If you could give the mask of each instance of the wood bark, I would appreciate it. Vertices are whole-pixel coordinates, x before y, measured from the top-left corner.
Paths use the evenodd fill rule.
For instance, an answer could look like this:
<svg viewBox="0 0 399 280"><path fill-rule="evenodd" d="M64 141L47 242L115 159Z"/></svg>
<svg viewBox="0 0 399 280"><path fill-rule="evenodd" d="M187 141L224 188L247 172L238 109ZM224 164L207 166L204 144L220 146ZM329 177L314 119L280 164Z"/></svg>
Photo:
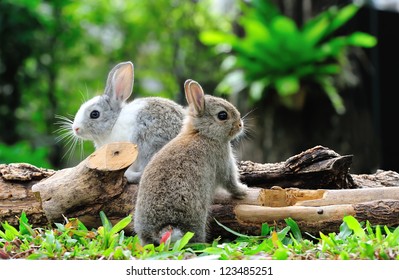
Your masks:
<svg viewBox="0 0 399 280"><path fill-rule="evenodd" d="M361 221L368 220L373 223L393 226L399 224L399 174L392 171L379 171L374 174L360 175L348 174L352 156L341 156L325 147L317 146L280 163L270 164L262 164L245 161L239 163L241 180L249 185L248 196L242 200L234 200L225 192L221 191L217 193L211 209L209 232L211 238L233 236L217 225L214 219L238 232L251 235L259 235L262 223L283 227L285 223L284 219L291 217L297 222L301 230L314 234L321 232L337 231L344 215L353 215ZM0 221L7 221L14 226L18 224L17 218L24 210L27 214L30 222L36 227L42 227L57 221L62 221L64 217L78 218L88 227L99 227L101 223L98 213L101 209L113 223L133 213L136 194L138 189L137 185L127 183L123 173L134 160L138 152L130 143L116 143L98 150L75 167L55 171L36 167L26 164L16 164L0 165ZM132 224L125 230L131 234Z"/></svg>

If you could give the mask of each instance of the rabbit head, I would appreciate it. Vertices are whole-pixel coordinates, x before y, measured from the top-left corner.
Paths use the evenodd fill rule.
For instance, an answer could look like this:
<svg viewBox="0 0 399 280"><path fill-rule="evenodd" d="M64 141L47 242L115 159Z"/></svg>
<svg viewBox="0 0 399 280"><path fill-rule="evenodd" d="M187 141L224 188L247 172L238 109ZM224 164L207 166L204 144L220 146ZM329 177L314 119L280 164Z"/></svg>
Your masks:
<svg viewBox="0 0 399 280"><path fill-rule="evenodd" d="M130 62L123 62L118 64L110 71L108 76L104 94L100 96L97 96L82 104L75 116L72 126L73 133L78 137L87 140L93 140L97 148L99 141L112 132L111 131L122 109L132 92L134 77L134 69L133 64Z"/></svg>
<svg viewBox="0 0 399 280"><path fill-rule="evenodd" d="M243 123L239 111L230 103L224 99L204 94L204 92L200 84L192 80L187 80L184 85L186 99L189 105L188 112L189 118L186 119L185 128L191 130L216 141L227 142L237 137L243 130Z"/></svg>

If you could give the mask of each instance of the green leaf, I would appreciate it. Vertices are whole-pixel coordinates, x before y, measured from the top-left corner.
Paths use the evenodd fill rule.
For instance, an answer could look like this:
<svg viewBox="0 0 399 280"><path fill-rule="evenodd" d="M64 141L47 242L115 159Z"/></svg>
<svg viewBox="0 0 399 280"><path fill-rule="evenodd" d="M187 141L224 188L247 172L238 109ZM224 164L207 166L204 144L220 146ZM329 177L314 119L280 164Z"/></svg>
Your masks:
<svg viewBox="0 0 399 280"><path fill-rule="evenodd" d="M112 228L112 224L108 219L103 211L100 211L100 216L105 232L110 232Z"/></svg>
<svg viewBox="0 0 399 280"><path fill-rule="evenodd" d="M381 230L381 227L378 225L377 225L375 230L376 240L377 238L378 242L380 242L384 239L383 238Z"/></svg>
<svg viewBox="0 0 399 280"><path fill-rule="evenodd" d="M117 233L125 228L132 220L132 215L128 215L128 216L119 221L118 223L113 226L110 232L111 236L112 235L116 233Z"/></svg>
<svg viewBox="0 0 399 280"><path fill-rule="evenodd" d="M279 78L275 81L275 83L276 89L279 95L283 96L287 96L295 94L298 92L300 87L299 82L297 77L291 76L283 76Z"/></svg>
<svg viewBox="0 0 399 280"><path fill-rule="evenodd" d="M78 221L78 230L84 231L87 232L88 230L86 226L79 220Z"/></svg>
<svg viewBox="0 0 399 280"><path fill-rule="evenodd" d="M284 227L281 231L277 232L278 239L281 241L282 240L286 237L288 233L291 229L291 227L289 226L285 226L287 227Z"/></svg>
<svg viewBox="0 0 399 280"><path fill-rule="evenodd" d="M302 235L298 225L292 218L287 218L285 219L284 219L287 225L289 226L294 237L297 241L301 241L302 239Z"/></svg>
<svg viewBox="0 0 399 280"><path fill-rule="evenodd" d="M217 224L227 231L235 235L235 236L247 238L250 238L250 236L239 233L233 230L222 224L215 219L214 219Z"/></svg>
<svg viewBox="0 0 399 280"><path fill-rule="evenodd" d="M352 230L349 227L347 223L343 222L340 226L340 231L338 235L338 238L342 239L340 240L345 240L352 234Z"/></svg>
<svg viewBox="0 0 399 280"><path fill-rule="evenodd" d="M319 14L321 15L307 22L306 22L302 30L302 35L304 36L305 40L309 42L313 46L317 44L326 34L330 23L325 14Z"/></svg>
<svg viewBox="0 0 399 280"><path fill-rule="evenodd" d="M30 225L29 226L29 222L25 212L22 212L20 217L19 220L19 232L22 234L30 234L31 236L35 236L35 234Z"/></svg>
<svg viewBox="0 0 399 280"><path fill-rule="evenodd" d="M183 237L174 244L173 250L174 252L178 252L182 250L188 243L190 240L194 235L195 234L191 232L187 232Z"/></svg>
<svg viewBox="0 0 399 280"><path fill-rule="evenodd" d="M7 240L7 238L6 234L2 231L0 229L0 237L6 240Z"/></svg>
<svg viewBox="0 0 399 280"><path fill-rule="evenodd" d="M319 232L319 234L322 240L323 241L327 244L332 247L335 247L335 243L332 241L330 237L325 235L321 232Z"/></svg>
<svg viewBox="0 0 399 280"><path fill-rule="evenodd" d="M14 227L10 225L6 220L2 225L5 231L5 234L7 238L7 240L11 241L12 240L20 235L18 230Z"/></svg>
<svg viewBox="0 0 399 280"><path fill-rule="evenodd" d="M373 36L369 34L361 32L355 32L347 37L347 40L348 44L355 46L366 48L370 48L375 46L377 43L377 39Z"/></svg>
<svg viewBox="0 0 399 280"><path fill-rule="evenodd" d="M206 45L228 44L230 45L234 43L235 41L235 36L230 34L223 33L218 31L205 31L200 33L199 38L202 43Z"/></svg>
<svg viewBox="0 0 399 280"><path fill-rule="evenodd" d="M358 12L359 8L359 7L353 4L350 4L338 10L337 13L334 13L333 19L330 26L330 32L334 31L345 24L346 23Z"/></svg>
<svg viewBox="0 0 399 280"><path fill-rule="evenodd" d="M295 23L291 18L283 16L278 16L273 19L271 27L272 27L273 31L281 36L291 36L295 35L298 31L297 27Z"/></svg>
<svg viewBox="0 0 399 280"><path fill-rule="evenodd" d="M266 236L271 232L271 228L267 223L263 223L261 227L261 236Z"/></svg>
<svg viewBox="0 0 399 280"><path fill-rule="evenodd" d="M352 216L345 216L343 219L343 221L347 224L350 229L354 231L355 236L362 238L366 237L365 231L364 230L361 226L359 222Z"/></svg>
<svg viewBox="0 0 399 280"><path fill-rule="evenodd" d="M278 260L284 260L288 259L289 253L287 249L283 248L280 248L276 249L276 250L273 255L273 259Z"/></svg>

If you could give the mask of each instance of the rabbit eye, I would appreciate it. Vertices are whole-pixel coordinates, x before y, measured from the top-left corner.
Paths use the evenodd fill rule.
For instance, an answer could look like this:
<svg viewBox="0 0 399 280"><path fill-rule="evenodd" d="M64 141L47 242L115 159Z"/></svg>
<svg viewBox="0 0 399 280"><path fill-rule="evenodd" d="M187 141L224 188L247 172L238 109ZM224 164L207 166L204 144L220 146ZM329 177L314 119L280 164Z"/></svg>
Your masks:
<svg viewBox="0 0 399 280"><path fill-rule="evenodd" d="M90 113L90 117L91 119L95 119L99 118L100 114L100 112L96 110L94 110Z"/></svg>
<svg viewBox="0 0 399 280"><path fill-rule="evenodd" d="M219 112L217 116L219 120L223 120L222 121L227 119L228 117L228 116L227 112L223 111L222 111L220 112Z"/></svg>

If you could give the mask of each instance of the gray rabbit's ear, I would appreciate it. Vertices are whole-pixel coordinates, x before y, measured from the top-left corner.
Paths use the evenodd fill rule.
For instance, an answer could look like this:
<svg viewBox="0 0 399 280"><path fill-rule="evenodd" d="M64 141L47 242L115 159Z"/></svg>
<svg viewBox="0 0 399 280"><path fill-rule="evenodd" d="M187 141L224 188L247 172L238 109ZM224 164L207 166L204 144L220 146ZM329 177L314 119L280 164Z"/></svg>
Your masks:
<svg viewBox="0 0 399 280"><path fill-rule="evenodd" d="M134 67L132 62L128 61L120 63L113 68L110 72L108 76L105 92L108 96L117 101L120 102L126 101L130 96L132 92L133 88L134 78Z"/></svg>
<svg viewBox="0 0 399 280"><path fill-rule="evenodd" d="M186 97L188 104L193 106L197 113L201 115L204 111L205 107L205 99L203 90L199 83L195 81L191 80L189 80L189 82L186 81L185 86L185 91Z"/></svg>
<svg viewBox="0 0 399 280"><path fill-rule="evenodd" d="M192 100L188 99L191 98L188 94L189 90L189 83L193 81L192 79L187 79L184 84L184 90L186 99L189 105L191 102L192 104Z"/></svg>

